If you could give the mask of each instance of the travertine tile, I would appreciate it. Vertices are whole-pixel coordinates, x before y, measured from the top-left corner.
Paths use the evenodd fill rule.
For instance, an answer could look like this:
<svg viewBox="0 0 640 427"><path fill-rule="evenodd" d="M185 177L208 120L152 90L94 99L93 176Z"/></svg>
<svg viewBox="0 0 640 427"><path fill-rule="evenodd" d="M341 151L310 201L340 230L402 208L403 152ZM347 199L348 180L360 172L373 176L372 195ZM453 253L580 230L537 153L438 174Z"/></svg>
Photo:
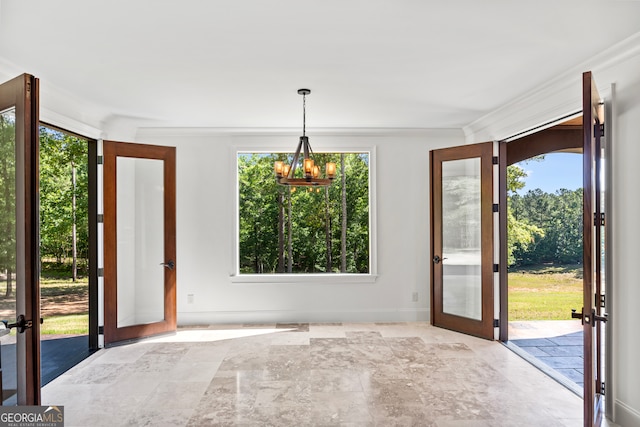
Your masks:
<svg viewBox="0 0 640 427"><path fill-rule="evenodd" d="M170 337L101 350L45 387L42 394L44 404L65 405L66 426L108 425L197 426L396 426L455 427L577 425L582 415L582 400L499 344L432 327L425 323L278 324L199 327L192 332L182 328L172 342Z"/></svg>

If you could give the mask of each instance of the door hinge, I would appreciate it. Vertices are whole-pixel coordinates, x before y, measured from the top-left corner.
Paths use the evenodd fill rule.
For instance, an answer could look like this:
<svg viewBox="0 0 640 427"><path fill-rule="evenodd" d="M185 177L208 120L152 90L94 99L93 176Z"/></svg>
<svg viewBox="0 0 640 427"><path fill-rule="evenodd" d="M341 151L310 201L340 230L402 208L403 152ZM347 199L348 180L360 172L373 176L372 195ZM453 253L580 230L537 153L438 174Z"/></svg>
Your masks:
<svg viewBox="0 0 640 427"><path fill-rule="evenodd" d="M499 327L500 327L500 323L499 319L493 319L493 326L494 328Z"/></svg>
<svg viewBox="0 0 640 427"><path fill-rule="evenodd" d="M99 326L98 329L98 334L99 334L103 335L104 333L104 326Z"/></svg>
<svg viewBox="0 0 640 427"><path fill-rule="evenodd" d="M97 156L97 163L98 165L102 165L103 163L103 156Z"/></svg>
<svg viewBox="0 0 640 427"><path fill-rule="evenodd" d="M499 204L493 204L492 208L494 213L495 213L499 212Z"/></svg>
<svg viewBox="0 0 640 427"><path fill-rule="evenodd" d="M600 390L600 394L605 395L605 382L603 381L602 380Z"/></svg>
<svg viewBox="0 0 640 427"><path fill-rule="evenodd" d="M98 277L104 277L104 268L98 268L97 273Z"/></svg>
<svg viewBox="0 0 640 427"><path fill-rule="evenodd" d="M602 294L598 297L597 293L595 297L596 304L598 304L598 299L601 308L605 308L606 306L606 298L604 294Z"/></svg>
<svg viewBox="0 0 640 427"><path fill-rule="evenodd" d="M493 264L493 271L494 273L498 273L499 271L499 264Z"/></svg>
<svg viewBox="0 0 640 427"><path fill-rule="evenodd" d="M596 123L594 126L594 135L599 135L600 137L604 137L605 135L605 126L604 124Z"/></svg>
<svg viewBox="0 0 640 427"><path fill-rule="evenodd" d="M499 164L499 160L498 156L493 156L492 159L492 163L493 165L497 165Z"/></svg>
<svg viewBox="0 0 640 427"><path fill-rule="evenodd" d="M104 223L104 215L102 214L98 214L97 217L97 222L100 223Z"/></svg>
<svg viewBox="0 0 640 427"><path fill-rule="evenodd" d="M594 226L605 226L605 213L603 212L599 213L594 213Z"/></svg>

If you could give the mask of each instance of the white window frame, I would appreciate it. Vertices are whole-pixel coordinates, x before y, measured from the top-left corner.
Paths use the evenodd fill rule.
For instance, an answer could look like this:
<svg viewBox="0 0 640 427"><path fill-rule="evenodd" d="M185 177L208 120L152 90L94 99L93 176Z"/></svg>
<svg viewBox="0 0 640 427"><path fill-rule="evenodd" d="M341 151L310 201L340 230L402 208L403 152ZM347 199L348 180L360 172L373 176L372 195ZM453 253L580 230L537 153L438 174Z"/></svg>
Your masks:
<svg viewBox="0 0 640 427"><path fill-rule="evenodd" d="M259 154L284 153L290 153L296 139L292 139L291 147L284 149L279 146L272 149L265 149L264 145L235 145L231 151L233 157L230 164L234 165L232 192L233 208L232 246L232 265L230 277L231 283L321 283L332 284L355 283L374 283L377 278L377 213L376 190L376 145L340 145L339 147L318 145L314 152L319 154L324 153L367 153L369 157L369 273L322 273L302 274L298 273L244 274L239 274L239 210L238 155L253 153Z"/></svg>

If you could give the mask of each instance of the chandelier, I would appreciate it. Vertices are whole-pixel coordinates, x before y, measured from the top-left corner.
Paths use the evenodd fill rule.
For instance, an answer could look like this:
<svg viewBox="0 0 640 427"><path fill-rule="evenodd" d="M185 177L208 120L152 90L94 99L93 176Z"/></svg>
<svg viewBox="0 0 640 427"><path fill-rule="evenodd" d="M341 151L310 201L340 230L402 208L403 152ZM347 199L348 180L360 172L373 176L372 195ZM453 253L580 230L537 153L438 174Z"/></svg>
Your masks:
<svg viewBox="0 0 640 427"><path fill-rule="evenodd" d="M281 185L292 186L327 186L332 183L336 173L336 164L332 162L325 163L325 178L320 178L320 167L315 164L313 153L306 132L306 96L312 92L308 89L299 89L297 93L303 96L303 134L300 138L291 164L286 164L282 161L275 161L274 167L276 178L276 182ZM303 173L296 176L301 150L303 154L301 165Z"/></svg>

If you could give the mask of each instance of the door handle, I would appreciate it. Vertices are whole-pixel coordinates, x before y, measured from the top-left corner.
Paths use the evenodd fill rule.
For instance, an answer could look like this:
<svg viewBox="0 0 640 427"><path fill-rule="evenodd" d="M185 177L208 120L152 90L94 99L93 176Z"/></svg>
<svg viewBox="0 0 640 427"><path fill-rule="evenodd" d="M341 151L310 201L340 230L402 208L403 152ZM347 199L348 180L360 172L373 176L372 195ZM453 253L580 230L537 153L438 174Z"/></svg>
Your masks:
<svg viewBox="0 0 640 427"><path fill-rule="evenodd" d="M18 333L24 333L26 329L32 328L33 324L31 320L26 320L25 316L21 314L17 318L15 323L8 323L8 321L2 321L7 329L11 329L16 328Z"/></svg>
<svg viewBox="0 0 640 427"><path fill-rule="evenodd" d="M605 323L608 321L608 314L604 312L602 316L596 314L595 309L592 309L591 316L584 316L583 312L584 308L579 313L574 309L572 309L571 317L577 319L582 319L582 324L591 322L591 325L595 327L595 322L597 321Z"/></svg>
<svg viewBox="0 0 640 427"><path fill-rule="evenodd" d="M433 258L433 262L437 264L438 264L442 261L446 260L447 259L446 257L442 258L439 258L441 257L437 255Z"/></svg>
<svg viewBox="0 0 640 427"><path fill-rule="evenodd" d="M166 263L160 263L160 265L164 266L164 267L169 269L170 270L174 270L175 266L175 264L173 260L170 260Z"/></svg>
<svg viewBox="0 0 640 427"><path fill-rule="evenodd" d="M608 321L608 314L604 312L602 316L596 314L595 309L594 309L592 313L592 317L594 321L593 324L595 327L595 321L599 321L605 323Z"/></svg>

